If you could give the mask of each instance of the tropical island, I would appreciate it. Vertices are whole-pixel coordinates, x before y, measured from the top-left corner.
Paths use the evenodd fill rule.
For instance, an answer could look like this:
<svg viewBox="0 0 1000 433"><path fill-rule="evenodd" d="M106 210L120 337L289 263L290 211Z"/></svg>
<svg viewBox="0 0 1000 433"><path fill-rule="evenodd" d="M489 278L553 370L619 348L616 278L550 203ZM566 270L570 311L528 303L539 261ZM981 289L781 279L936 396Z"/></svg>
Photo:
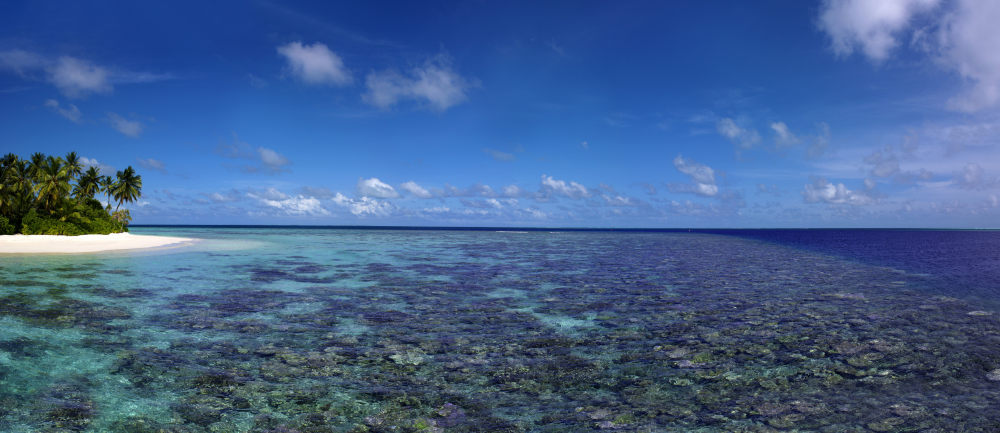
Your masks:
<svg viewBox="0 0 1000 433"><path fill-rule="evenodd" d="M132 214L121 205L135 202L141 197L142 179L131 166L117 172L114 177L102 174L96 166L85 167L77 152L70 152L64 158L35 152L27 160L9 152L0 161L0 253L72 253L155 247L183 242L190 239L155 236L132 236L127 233ZM104 197L104 204L96 197Z"/></svg>

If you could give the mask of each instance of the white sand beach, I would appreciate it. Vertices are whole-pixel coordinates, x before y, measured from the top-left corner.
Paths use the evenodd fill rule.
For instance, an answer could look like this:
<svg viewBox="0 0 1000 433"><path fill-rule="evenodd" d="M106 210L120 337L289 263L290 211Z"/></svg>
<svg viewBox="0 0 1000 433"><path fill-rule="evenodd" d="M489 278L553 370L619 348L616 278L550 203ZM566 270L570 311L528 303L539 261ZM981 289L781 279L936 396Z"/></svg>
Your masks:
<svg viewBox="0 0 1000 433"><path fill-rule="evenodd" d="M33 254L37 253L60 254L87 253L154 248L172 246L179 246L196 241L190 238L143 235L135 235L127 233L117 233L106 235L57 236L53 235L6 235L0 236L0 254Z"/></svg>

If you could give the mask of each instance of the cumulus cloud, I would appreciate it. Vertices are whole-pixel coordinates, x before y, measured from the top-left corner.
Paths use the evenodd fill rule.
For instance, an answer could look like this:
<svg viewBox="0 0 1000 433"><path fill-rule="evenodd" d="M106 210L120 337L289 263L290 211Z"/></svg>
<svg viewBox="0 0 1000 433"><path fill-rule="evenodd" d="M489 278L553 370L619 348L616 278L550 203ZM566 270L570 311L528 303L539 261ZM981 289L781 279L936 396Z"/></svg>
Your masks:
<svg viewBox="0 0 1000 433"><path fill-rule="evenodd" d="M412 100L425 105L436 111L443 111L466 100L468 91L474 84L454 71L447 56L439 55L412 69L407 76L391 70L369 73L366 78L367 91L363 96L364 101L382 109L388 109L403 100Z"/></svg>
<svg viewBox="0 0 1000 433"><path fill-rule="evenodd" d="M369 197L365 196L358 199L351 199L340 193L337 193L332 200L337 205L347 208L353 215L361 217L366 216L386 216L391 214L395 208L389 201L382 201Z"/></svg>
<svg viewBox="0 0 1000 433"><path fill-rule="evenodd" d="M873 166L870 172L872 176L884 178L892 176L900 173L899 161L895 155L891 150L886 150L884 151L876 151L866 157L864 161Z"/></svg>
<svg viewBox="0 0 1000 433"><path fill-rule="evenodd" d="M696 162L678 155L673 161L675 168L682 173L689 176L694 184L690 185L673 185L672 189L679 192L692 192L699 195L711 197L716 195L719 191L715 178L715 172L711 167Z"/></svg>
<svg viewBox="0 0 1000 433"><path fill-rule="evenodd" d="M237 190L233 190L224 194L218 192L214 192L210 194L204 194L212 203L227 203L239 201L243 197Z"/></svg>
<svg viewBox="0 0 1000 433"><path fill-rule="evenodd" d="M520 197L524 195L525 191L516 185L507 185L502 190L503 195L507 197Z"/></svg>
<svg viewBox="0 0 1000 433"><path fill-rule="evenodd" d="M310 45L296 41L277 47L277 52L286 59L288 72L297 78L308 84L325 84L341 86L348 85L353 81L350 71L345 67L341 58L324 44L318 42Z"/></svg>
<svg viewBox="0 0 1000 433"><path fill-rule="evenodd" d="M546 197L552 195L559 195L574 199L589 197L591 193L583 185L573 181L567 182L562 180L558 180L552 177L543 174L541 182L541 191Z"/></svg>
<svg viewBox="0 0 1000 433"><path fill-rule="evenodd" d="M321 201L314 197L308 197L303 195L289 196L273 188L270 188L261 193L248 192L247 196L256 200L260 203L264 205L277 210L284 214L298 216L316 216L329 215L329 211L323 207Z"/></svg>
<svg viewBox="0 0 1000 433"><path fill-rule="evenodd" d="M773 122L770 126L775 134L775 144L780 148L793 146L799 143L800 139L792 133L784 122Z"/></svg>
<svg viewBox="0 0 1000 433"><path fill-rule="evenodd" d="M871 60L879 62L889 57L890 51L898 45L901 33L910 25L911 21L917 14L931 10L938 5L939 0L828 0L823 3L818 26L830 37L833 50L838 56L848 56L858 48Z"/></svg>
<svg viewBox="0 0 1000 433"><path fill-rule="evenodd" d="M429 191L413 181L409 181L400 185L401 189L416 197L421 198L431 198L433 195Z"/></svg>
<svg viewBox="0 0 1000 433"><path fill-rule="evenodd" d="M92 94L104 94L112 92L115 83L143 83L159 81L174 78L169 74L160 74L130 71L99 65L91 61L70 56L51 57L23 50L0 51L0 70L7 70L27 79L47 81L59 89L62 94L70 98L82 98Z"/></svg>
<svg viewBox="0 0 1000 433"><path fill-rule="evenodd" d="M255 162L253 165L248 165L241 167L242 171L248 173L255 173L262 172L275 174L287 171L291 161L276 151L262 146L254 147L245 142L240 141L237 135L233 133L233 143L219 143L214 152L226 158L251 160Z"/></svg>
<svg viewBox="0 0 1000 433"><path fill-rule="evenodd" d="M817 178L810 184L805 185L802 194L806 203L819 203L840 204L863 205L872 203L874 200L866 194L850 190L842 183L833 184L822 178Z"/></svg>
<svg viewBox="0 0 1000 433"><path fill-rule="evenodd" d="M1000 20L1000 3L995 1L959 0L955 9L944 18L940 36L940 57L945 64L966 79L972 82L972 86L963 93L952 98L948 103L951 108L963 111L975 111L995 105L1000 99L1000 49L1000 28L997 24Z"/></svg>
<svg viewBox="0 0 1000 433"><path fill-rule="evenodd" d="M986 175L982 166L976 163L967 163L959 172L955 173L953 180L954 184L963 189L976 190L980 190L990 188L997 184L997 180Z"/></svg>
<svg viewBox="0 0 1000 433"><path fill-rule="evenodd" d="M261 162L267 169L273 172L282 171L290 162L287 158L273 150L263 147L258 147L257 152Z"/></svg>
<svg viewBox="0 0 1000 433"><path fill-rule="evenodd" d="M614 195L602 194L602 198L604 199L606 204L610 206L634 206L635 204L634 200L628 197L620 195Z"/></svg>
<svg viewBox="0 0 1000 433"><path fill-rule="evenodd" d="M479 200L473 200L465 199L459 200L463 205L469 208L486 209L502 209L505 205L495 198L489 198L491 199ZM516 199L512 203L517 204Z"/></svg>
<svg viewBox="0 0 1000 433"><path fill-rule="evenodd" d="M357 186L357 191L359 195L363 196L379 198L394 198L399 197L399 193L390 185L374 177L367 179L359 179Z"/></svg>
<svg viewBox="0 0 1000 433"><path fill-rule="evenodd" d="M83 167L94 167L98 169L102 174L109 175L115 173L115 168L109 165L101 163L94 158L82 156L80 158L80 162Z"/></svg>
<svg viewBox="0 0 1000 433"><path fill-rule="evenodd" d="M444 189L438 190L435 191L437 195L444 197L492 197L496 195L492 188L488 185L482 184L476 184L466 188L460 188L446 184Z"/></svg>
<svg viewBox="0 0 1000 433"><path fill-rule="evenodd" d="M830 37L834 52L841 56L851 55L857 48L867 57L877 63L887 60L908 31L912 31L913 45L921 52L928 54L942 67L955 72L970 83L968 88L948 101L949 108L961 111L971 112L994 106L1000 99L1000 49L1000 26L995 25L1000 19L1000 2L984 0L958 0L946 2L938 0L829 0L824 3L820 16L820 28Z"/></svg>
<svg viewBox="0 0 1000 433"><path fill-rule="evenodd" d="M50 81L68 97L75 98L85 96L90 93L109 93L112 89L109 71L105 68L83 60L67 56L62 56L48 70Z"/></svg>
<svg viewBox="0 0 1000 433"><path fill-rule="evenodd" d="M44 105L65 118L75 123L81 123L82 112L74 104L67 104L65 107L61 106L59 102L53 99L46 100Z"/></svg>
<svg viewBox="0 0 1000 433"><path fill-rule="evenodd" d="M152 158L148 158L144 159L139 157L138 163L141 167L149 169L158 171L162 173L166 173L165 166L163 162Z"/></svg>
<svg viewBox="0 0 1000 433"><path fill-rule="evenodd" d="M758 132L751 128L744 128L740 126L731 118L723 118L717 122L716 127L719 134L725 137L743 149L747 149L751 148L760 141L760 136Z"/></svg>
<svg viewBox="0 0 1000 433"><path fill-rule="evenodd" d="M141 122L133 120L129 120L113 112L107 113L107 118L113 128L124 135L129 137L136 138L140 135L143 129L143 126Z"/></svg>
<svg viewBox="0 0 1000 433"><path fill-rule="evenodd" d="M933 173L923 168L912 170L905 170L901 168L900 160L900 156L894 146L888 145L881 150L875 151L865 157L864 162L871 166L868 174L875 178L891 178L894 182L902 184L911 184L918 180L928 180L933 177ZM912 154L907 153L905 149L901 157L912 159ZM868 180L874 182L873 178Z"/></svg>

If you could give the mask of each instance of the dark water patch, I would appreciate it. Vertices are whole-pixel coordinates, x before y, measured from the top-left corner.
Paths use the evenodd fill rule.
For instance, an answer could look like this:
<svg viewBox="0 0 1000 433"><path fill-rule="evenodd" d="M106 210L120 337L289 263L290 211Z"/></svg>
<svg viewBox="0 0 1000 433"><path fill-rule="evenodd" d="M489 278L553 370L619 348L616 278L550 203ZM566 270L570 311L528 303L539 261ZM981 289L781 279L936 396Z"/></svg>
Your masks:
<svg viewBox="0 0 1000 433"><path fill-rule="evenodd" d="M51 288L64 288L69 287L65 284L48 281L43 281L27 279L18 279L8 280L0 280L0 287L7 289L15 289L36 287Z"/></svg>
<svg viewBox="0 0 1000 433"><path fill-rule="evenodd" d="M114 268L110 269L102 269L101 272L104 273L114 275L130 276L135 275L134 271L126 269L117 269Z"/></svg>
<svg viewBox="0 0 1000 433"><path fill-rule="evenodd" d="M124 289L113 289L105 287L92 287L84 290L87 293L98 296L111 299L147 299L154 295L154 290L140 288Z"/></svg>
<svg viewBox="0 0 1000 433"><path fill-rule="evenodd" d="M20 337L8 340L0 340L0 351L5 353L12 358L29 358L41 356L54 347L45 342L25 337Z"/></svg>

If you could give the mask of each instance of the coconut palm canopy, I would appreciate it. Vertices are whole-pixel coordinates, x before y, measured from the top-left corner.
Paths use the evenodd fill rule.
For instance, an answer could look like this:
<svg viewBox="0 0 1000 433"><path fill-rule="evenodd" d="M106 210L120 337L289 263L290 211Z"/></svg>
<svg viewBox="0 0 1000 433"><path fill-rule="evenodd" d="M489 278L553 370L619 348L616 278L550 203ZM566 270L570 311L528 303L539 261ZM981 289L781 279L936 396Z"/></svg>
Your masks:
<svg viewBox="0 0 1000 433"><path fill-rule="evenodd" d="M48 156L36 152L27 161L14 154L6 154L0 161L0 234L59 234L76 235L90 233L106 233L123 231L131 218L126 208L119 210L123 204L133 203L141 197L142 179L131 166L118 172L114 179L108 176L101 176L98 168L91 166L84 169L81 160L74 151L64 157ZM116 202L114 214L110 213L110 199L106 208L93 196L103 188Z"/></svg>

